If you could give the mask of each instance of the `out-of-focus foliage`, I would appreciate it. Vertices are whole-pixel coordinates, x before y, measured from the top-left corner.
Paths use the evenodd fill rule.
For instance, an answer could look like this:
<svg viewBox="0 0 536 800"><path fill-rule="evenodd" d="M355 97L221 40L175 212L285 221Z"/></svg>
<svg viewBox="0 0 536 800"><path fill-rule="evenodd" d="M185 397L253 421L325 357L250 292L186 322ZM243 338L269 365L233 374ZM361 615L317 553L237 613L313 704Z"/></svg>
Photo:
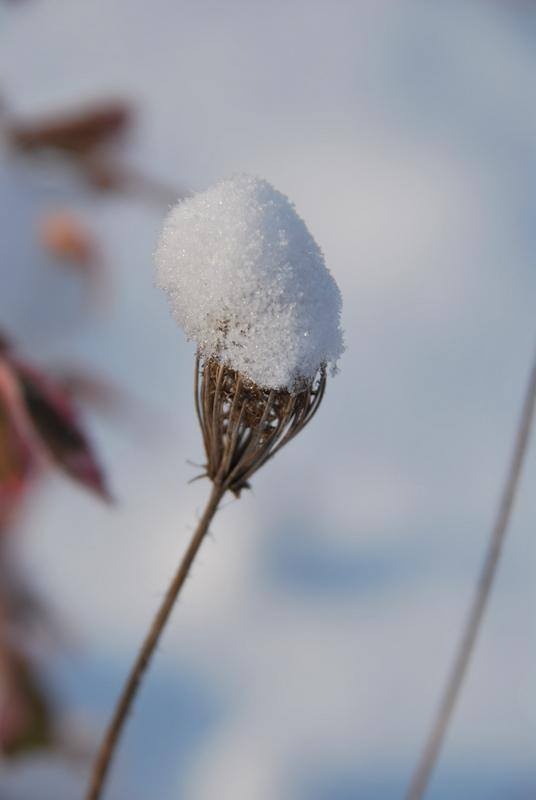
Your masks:
<svg viewBox="0 0 536 800"><path fill-rule="evenodd" d="M15 431L9 419L6 409L0 406L0 531L7 529L17 508L21 503L30 479L30 465L31 461L29 449L23 440Z"/></svg>
<svg viewBox="0 0 536 800"><path fill-rule="evenodd" d="M94 189L142 197L148 202L166 206L178 200L185 192L154 179L120 163L114 145L120 143L131 128L133 113L129 105L121 100L104 100L73 110L68 109L43 118L25 121L14 119L4 110L4 135L7 143L15 154L45 159L50 156L61 159L75 168L86 184Z"/></svg>
<svg viewBox="0 0 536 800"><path fill-rule="evenodd" d="M95 259L95 249L93 240L87 228L76 215L66 209L65 211L47 212L39 221L39 240L45 250L53 256L61 260L74 263L85 269Z"/></svg>
<svg viewBox="0 0 536 800"><path fill-rule="evenodd" d="M80 418L80 405L93 406L98 412L115 413L124 400L113 386L76 365L67 369L39 368L16 352L8 338L0 333L0 756L7 758L30 754L36 750L59 746L56 703L52 700L36 654L36 626L46 615L40 601L20 578L13 566L8 534L13 531L34 485L51 468L56 468L103 500L111 500L106 480ZM12 156L32 159L28 163L54 170L66 164L75 170L87 186L101 190L127 191L148 186L153 195L158 189L116 164L117 153L111 147L128 129L131 118L130 107L122 101L100 103L34 120L17 120L2 106L2 135ZM53 260L75 269L98 295L105 288L106 276L97 241L81 216L70 205L64 208L45 208L35 220L28 220L29 227L34 227L40 247Z"/></svg>
<svg viewBox="0 0 536 800"><path fill-rule="evenodd" d="M14 757L57 745L54 708L31 653L33 625L42 614L40 604L18 579L11 568L6 534L11 529L34 480L50 465L56 465L72 478L107 501L110 497L103 474L80 422L73 398L73 389L18 358L6 340L0 341L0 754L5 757Z"/></svg>
<svg viewBox="0 0 536 800"><path fill-rule="evenodd" d="M76 109L59 112L41 119L20 120L12 118L4 109L4 137L14 153L44 159L48 157L60 157L72 165L89 185L100 190L124 191L128 175L118 168L109 150L110 146L124 136L129 127L132 113L128 105L120 101L104 101Z"/></svg>
<svg viewBox="0 0 536 800"><path fill-rule="evenodd" d="M50 149L64 152L76 156L87 156L125 130L130 119L130 109L122 102L109 102L43 119L26 123L12 122L8 127L8 138L14 147L24 151L36 151Z"/></svg>
<svg viewBox="0 0 536 800"><path fill-rule="evenodd" d="M36 669L25 655L14 648L9 648L8 643L0 641L0 752L3 756L10 757L27 754L35 750L52 746L55 740L53 728L52 704L45 689L41 684Z"/></svg>
<svg viewBox="0 0 536 800"><path fill-rule="evenodd" d="M25 481L29 476L50 463L55 464L71 477L99 495L103 499L110 499L103 474L88 439L81 426L75 406L68 391L59 383L15 356L6 344L0 356L0 414L2 438L0 444L2 482L0 486L1 496L6 498L5 504L6 514L11 515L16 499L23 495Z"/></svg>

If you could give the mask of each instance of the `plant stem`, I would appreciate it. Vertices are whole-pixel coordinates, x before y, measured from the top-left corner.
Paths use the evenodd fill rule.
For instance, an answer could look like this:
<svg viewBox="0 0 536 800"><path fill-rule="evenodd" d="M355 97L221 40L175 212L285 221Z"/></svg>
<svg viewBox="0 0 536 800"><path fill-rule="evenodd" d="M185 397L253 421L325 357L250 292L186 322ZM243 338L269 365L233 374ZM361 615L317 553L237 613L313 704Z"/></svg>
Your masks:
<svg viewBox="0 0 536 800"><path fill-rule="evenodd" d="M202 543L226 489L215 484L203 514L194 533L187 550L160 606L130 672L101 743L91 774L86 800L97 800L101 797L104 783L128 715L140 687L140 683L154 653L161 635L198 551Z"/></svg>
<svg viewBox="0 0 536 800"><path fill-rule="evenodd" d="M413 776L405 800L420 800L424 795L439 754L474 648L495 576L512 511L530 438L530 434L536 406L536 357L535 357L521 414L511 462L499 506L497 517L493 528L473 601L470 607L452 669L447 681L442 700Z"/></svg>

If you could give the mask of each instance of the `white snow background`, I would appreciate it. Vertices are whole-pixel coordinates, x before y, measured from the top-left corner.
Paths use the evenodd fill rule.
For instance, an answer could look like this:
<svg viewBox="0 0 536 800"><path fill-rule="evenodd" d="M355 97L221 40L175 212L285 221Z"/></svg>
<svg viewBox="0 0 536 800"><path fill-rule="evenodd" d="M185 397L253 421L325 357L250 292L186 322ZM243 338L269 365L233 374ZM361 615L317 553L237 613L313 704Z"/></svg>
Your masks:
<svg viewBox="0 0 536 800"><path fill-rule="evenodd" d="M124 158L166 181L200 189L237 170L262 175L295 202L341 289L347 350L316 419L302 435L254 478L253 492L227 504L216 519L146 681L112 773L107 797L134 800L394 800L401 797L429 724L474 586L504 475L533 348L536 298L534 211L536 204L536 13L532 3L403 0L252 2L30 0L1 8L0 90L9 107L28 115L116 93L139 107L139 125ZM129 664L199 514L209 486L188 483L202 454L192 403L193 350L171 319L164 296L154 288L151 258L164 215L135 201L86 197L80 204L105 247L113 272L116 307L76 326L76 286L43 300L34 282L47 265L28 234L29 213L77 195L3 155L0 166L2 278L0 313L35 359L76 358L112 376L158 415L157 432L131 431L92 417L91 427L119 503L112 511L57 476L42 490L25 523L23 561L64 623L73 648L55 662L51 677L69 708L97 738ZM524 800L536 792L534 673L536 662L534 615L536 453L531 453L485 628L429 794L430 800ZM79 796L86 771L44 760L1 771L0 786L4 800L70 800ZM67 338L57 321L64 316L73 326Z"/></svg>

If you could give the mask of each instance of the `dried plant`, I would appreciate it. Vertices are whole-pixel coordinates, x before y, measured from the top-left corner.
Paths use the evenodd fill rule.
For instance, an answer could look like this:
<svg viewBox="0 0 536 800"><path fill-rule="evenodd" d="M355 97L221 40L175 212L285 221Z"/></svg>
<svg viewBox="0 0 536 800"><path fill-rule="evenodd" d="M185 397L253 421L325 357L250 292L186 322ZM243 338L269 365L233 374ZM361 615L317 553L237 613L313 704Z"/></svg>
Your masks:
<svg viewBox="0 0 536 800"><path fill-rule="evenodd" d="M212 490L203 514L129 674L96 757L86 799L99 799L125 721L163 630L224 494L228 491L240 496L254 474L309 423L324 397L328 362L335 362L342 351L342 336L339 324L340 294L325 266L322 254L289 201L265 182L240 175L173 209L166 222L156 257L160 284L169 293L174 313L187 332L198 341L194 385L195 402L206 455L205 475L212 481Z"/></svg>
<svg viewBox="0 0 536 800"><path fill-rule="evenodd" d="M277 390L262 388L236 371L212 357L206 359L198 355L196 359L195 378L195 393L196 409L202 432L207 461L205 474L214 484L232 492L238 497L244 488L249 488L249 478L282 447L301 431L314 415L322 399L326 383L326 368L322 365L314 379L303 380L303 385L292 392L286 389Z"/></svg>

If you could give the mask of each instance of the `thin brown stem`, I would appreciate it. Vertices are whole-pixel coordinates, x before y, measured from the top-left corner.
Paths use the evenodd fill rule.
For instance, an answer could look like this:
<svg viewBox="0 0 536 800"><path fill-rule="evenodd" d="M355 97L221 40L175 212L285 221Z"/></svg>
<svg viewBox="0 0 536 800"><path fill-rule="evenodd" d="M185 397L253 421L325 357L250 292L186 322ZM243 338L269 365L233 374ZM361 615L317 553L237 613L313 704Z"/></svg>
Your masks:
<svg viewBox="0 0 536 800"><path fill-rule="evenodd" d="M85 800L97 800L101 797L106 778L127 718L139 689L141 681L154 653L163 630L168 620L175 603L189 573L190 569L226 489L218 485L214 485L209 499L186 552L161 604L131 670L120 696L95 760Z"/></svg>
<svg viewBox="0 0 536 800"><path fill-rule="evenodd" d="M406 800L420 800L424 795L439 754L474 648L495 576L520 480L527 450L536 406L536 356L535 356L517 432L512 458L499 506L497 517L493 528L473 601L470 608L456 655L439 708L406 795Z"/></svg>

